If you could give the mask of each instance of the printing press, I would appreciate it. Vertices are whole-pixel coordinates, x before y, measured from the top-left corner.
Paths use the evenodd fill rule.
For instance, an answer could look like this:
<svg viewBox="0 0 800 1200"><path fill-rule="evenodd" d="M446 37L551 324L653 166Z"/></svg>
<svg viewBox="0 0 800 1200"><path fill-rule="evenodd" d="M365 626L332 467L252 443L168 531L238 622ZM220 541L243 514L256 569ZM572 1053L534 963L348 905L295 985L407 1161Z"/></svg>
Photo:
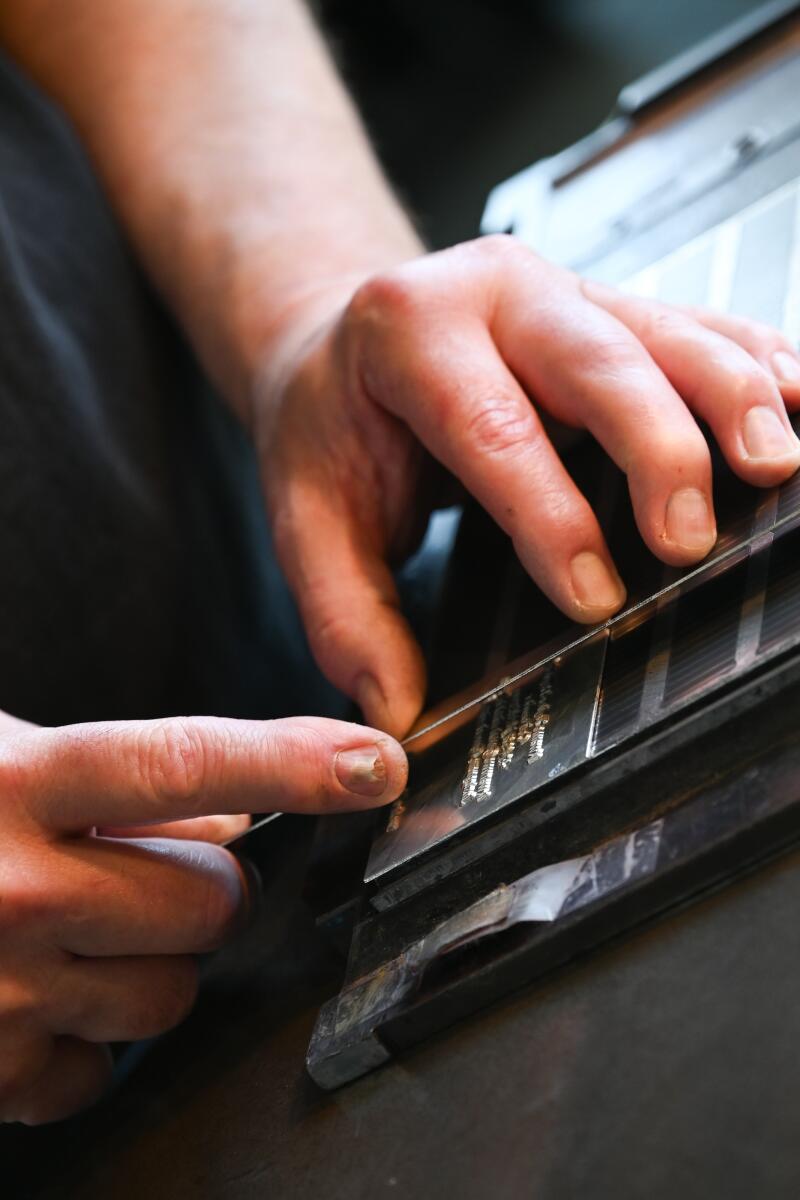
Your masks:
<svg viewBox="0 0 800 1200"><path fill-rule="evenodd" d="M597 446L586 442L567 453L568 467L598 514L630 594L622 613L592 630L566 623L525 576L507 539L476 509L463 515L441 603L434 680L444 695L405 740L411 763L408 790L377 825L363 871L350 896L320 916L320 925L351 944L343 987L321 1010L306 1060L311 1077L325 1089L348 1082L454 1021L630 929L720 886L800 840L800 479L766 492L747 488L716 460L714 474L719 536L711 555L691 570L665 567L646 550L636 532L623 478ZM800 30L790 5L770 6L622 91L612 116L593 136L498 187L488 199L483 231L509 231L546 255L588 276L663 300L729 310L776 325L796 339L800 328Z"/></svg>

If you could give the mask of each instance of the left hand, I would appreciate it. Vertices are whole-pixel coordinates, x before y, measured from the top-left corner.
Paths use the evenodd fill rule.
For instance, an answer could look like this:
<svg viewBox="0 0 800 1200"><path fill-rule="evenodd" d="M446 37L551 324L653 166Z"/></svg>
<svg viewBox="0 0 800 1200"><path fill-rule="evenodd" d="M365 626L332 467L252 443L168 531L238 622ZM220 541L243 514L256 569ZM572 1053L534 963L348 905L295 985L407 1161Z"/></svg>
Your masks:
<svg viewBox="0 0 800 1200"><path fill-rule="evenodd" d="M800 466L800 445L788 421L786 406L800 407L800 356L780 332L745 320L638 299L584 280L539 258L510 237L491 237L418 259L317 302L312 317L292 317L292 350L266 364L255 390L253 422L277 553L299 605L313 652L329 679L359 703L368 721L398 735L408 730L424 699L422 656L401 613L390 567L410 551L422 532L446 472L460 480L512 538L523 565L547 595L575 620L595 624L621 607L626 595L595 516L566 471L543 426L541 416L592 433L627 475L638 528L651 550L667 563L686 564L702 559L716 540L709 448L695 418L705 421L734 471L757 487L779 484Z"/></svg>
<svg viewBox="0 0 800 1200"><path fill-rule="evenodd" d="M170 1028L190 1010L197 990L197 955L210 952L236 933L247 919L257 895L241 863L213 841L239 833L247 823L235 810L315 812L351 811L393 801L405 787L408 769L402 749L377 731L342 722L313 718L255 721L190 717L39 728L0 712L0 1120L37 1124L62 1118L91 1102L108 1082L111 1064L107 1042L152 1037Z"/></svg>

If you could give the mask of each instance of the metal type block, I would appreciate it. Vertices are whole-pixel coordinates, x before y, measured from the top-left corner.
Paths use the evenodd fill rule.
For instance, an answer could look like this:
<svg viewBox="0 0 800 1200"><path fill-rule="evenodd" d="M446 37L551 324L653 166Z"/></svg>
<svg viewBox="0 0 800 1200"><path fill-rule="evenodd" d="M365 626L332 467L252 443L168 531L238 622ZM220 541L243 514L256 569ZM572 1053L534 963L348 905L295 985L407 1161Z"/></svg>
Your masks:
<svg viewBox="0 0 800 1200"><path fill-rule="evenodd" d="M388 1057L463 1016L611 938L727 881L800 840L800 748L795 733L795 714L800 703L800 660L795 654L759 680L746 679L735 694L716 702L716 726L723 736L709 738L710 724L687 716L680 734L681 758L640 759L628 751L628 777L620 801L639 796L640 813L621 802L614 811L608 803L618 789L599 787L592 797L593 816L568 857L557 854L575 844L576 832L564 825L550 848L551 858L537 866L518 869L537 860L531 843L516 846L516 873L510 856L500 868L504 878L482 870L448 895L363 919L354 943L348 975L340 995L325 1006L309 1050L307 1069L321 1087L336 1087L364 1073L379 1058ZM658 774L670 776L664 789L659 786Z"/></svg>
<svg viewBox="0 0 800 1200"><path fill-rule="evenodd" d="M393 807L385 832L377 838L371 855L368 874L370 881L419 852L451 836L585 761L592 736L607 635L603 630L572 652L551 661L515 687L504 687L481 706L478 714L468 725L413 758L414 782L406 796Z"/></svg>

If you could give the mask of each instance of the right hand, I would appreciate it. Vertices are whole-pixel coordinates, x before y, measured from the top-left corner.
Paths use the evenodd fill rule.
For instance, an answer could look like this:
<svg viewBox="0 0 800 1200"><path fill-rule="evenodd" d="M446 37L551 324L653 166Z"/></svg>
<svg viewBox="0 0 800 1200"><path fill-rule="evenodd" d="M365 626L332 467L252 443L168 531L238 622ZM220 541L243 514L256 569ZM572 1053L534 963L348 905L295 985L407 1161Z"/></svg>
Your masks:
<svg viewBox="0 0 800 1200"><path fill-rule="evenodd" d="M190 1010L198 984L194 955L214 949L240 927L251 903L245 876L237 860L222 847L201 839L209 836L209 815L280 810L311 813L368 807L393 801L406 784L406 759L401 747L388 735L355 725L316 717L262 722L191 718L39 728L0 714L0 1120L37 1124L66 1116L94 1100L106 1085L111 1068L107 1042L152 1037L177 1023Z"/></svg>
<svg viewBox="0 0 800 1200"><path fill-rule="evenodd" d="M572 619L589 625L604 621L621 607L626 595L597 517L563 463L548 431L559 426L588 431L626 474L636 522L645 544L665 563L687 566L705 557L716 539L710 448L699 422L704 422L734 472L756 487L780 484L800 467L800 446L786 411L800 407L800 354L778 330L706 310L679 309L600 286L544 260L510 237L490 237L406 262L353 287L352 279L332 281L288 310L282 342L273 332L254 383L252 417L277 555L300 608L313 653L329 680L355 699L370 722L402 735L417 716L425 694L424 663L401 608L391 566L410 553L441 490L455 479L483 505L512 540L522 564L544 593Z"/></svg>

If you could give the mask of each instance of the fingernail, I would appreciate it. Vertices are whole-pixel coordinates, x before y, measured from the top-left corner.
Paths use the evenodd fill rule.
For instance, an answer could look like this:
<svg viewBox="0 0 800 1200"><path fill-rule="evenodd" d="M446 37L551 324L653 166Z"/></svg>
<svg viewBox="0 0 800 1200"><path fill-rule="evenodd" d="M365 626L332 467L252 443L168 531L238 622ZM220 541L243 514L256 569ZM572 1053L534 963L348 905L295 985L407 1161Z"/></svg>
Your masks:
<svg viewBox="0 0 800 1200"><path fill-rule="evenodd" d="M778 378L793 383L800 383L800 361L793 355L787 351L781 350L774 353L772 357L773 368Z"/></svg>
<svg viewBox="0 0 800 1200"><path fill-rule="evenodd" d="M711 549L716 537L715 525L707 498L699 489L685 488L674 492L667 503L665 529L667 539L691 553L701 555L706 553Z"/></svg>
<svg viewBox="0 0 800 1200"><path fill-rule="evenodd" d="M358 795L374 797L380 796L386 788L387 778L386 768L377 745L372 744L341 751L336 755L335 764L336 775L343 787Z"/></svg>
<svg viewBox="0 0 800 1200"><path fill-rule="evenodd" d="M573 558L570 565L572 583L575 595L582 607L607 611L613 611L620 607L625 597L625 591L621 582L598 555L592 552L587 551L580 553Z"/></svg>
<svg viewBox="0 0 800 1200"><path fill-rule="evenodd" d="M742 437L748 456L753 459L762 459L784 458L792 454L797 455L800 450L800 445L796 437L786 428L778 415L773 409L763 405L750 408L745 415L742 427Z"/></svg>

